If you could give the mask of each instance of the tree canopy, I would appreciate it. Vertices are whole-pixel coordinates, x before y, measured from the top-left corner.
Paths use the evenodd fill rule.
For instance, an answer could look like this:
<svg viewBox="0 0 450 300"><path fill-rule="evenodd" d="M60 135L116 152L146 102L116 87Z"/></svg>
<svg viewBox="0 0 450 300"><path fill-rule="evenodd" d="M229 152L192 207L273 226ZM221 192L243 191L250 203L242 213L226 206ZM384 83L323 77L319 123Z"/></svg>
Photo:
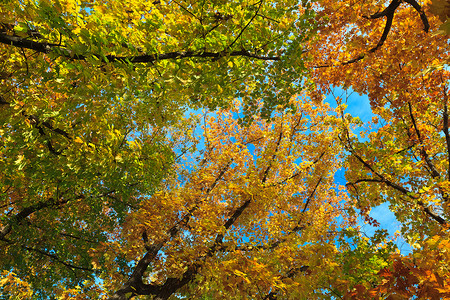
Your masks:
<svg viewBox="0 0 450 300"><path fill-rule="evenodd" d="M300 1L139 1L7 0L0 3L0 265L0 295L8 299L404 299L443 299L450 296L450 264L449 247L450 139L448 115L448 25L445 1ZM370 216L370 210L386 202L402 226L397 234L411 246L411 253L401 253L388 230L380 229L367 236L360 224L381 225ZM324 101L337 87L369 96L373 118L368 124L346 112L346 97L335 97L335 107ZM344 168L345 186L334 178Z"/></svg>

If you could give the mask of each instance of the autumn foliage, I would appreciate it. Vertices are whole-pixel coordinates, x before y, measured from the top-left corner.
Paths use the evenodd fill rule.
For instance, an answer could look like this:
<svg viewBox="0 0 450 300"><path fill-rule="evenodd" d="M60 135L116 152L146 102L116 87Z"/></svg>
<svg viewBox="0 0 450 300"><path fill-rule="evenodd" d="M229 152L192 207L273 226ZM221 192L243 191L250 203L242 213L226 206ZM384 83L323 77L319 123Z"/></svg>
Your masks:
<svg viewBox="0 0 450 300"><path fill-rule="evenodd" d="M39 1L3 1L0 5L0 296L11 299L450 299L450 238L448 229L450 214L450 143L448 101L448 3L444 1L287 1L100 1L45 0ZM347 95L352 92L370 97L372 121L363 123L357 115L348 114ZM369 211L386 203L402 227L394 234L385 229L391 226L373 218ZM400 239L409 245L410 251L403 253L397 248ZM363 227L375 227L369 235Z"/></svg>

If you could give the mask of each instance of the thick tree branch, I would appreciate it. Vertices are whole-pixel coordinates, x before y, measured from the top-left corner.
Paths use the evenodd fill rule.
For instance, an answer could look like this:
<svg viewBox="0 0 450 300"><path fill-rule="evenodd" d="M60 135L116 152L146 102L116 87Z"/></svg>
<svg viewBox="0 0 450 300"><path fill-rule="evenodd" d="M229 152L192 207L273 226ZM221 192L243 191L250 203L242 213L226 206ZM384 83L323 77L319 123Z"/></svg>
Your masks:
<svg viewBox="0 0 450 300"><path fill-rule="evenodd" d="M181 279L177 278L171 278L167 279L163 286L161 286L160 294L156 295L155 299L159 299L164 300L168 298L179 289L194 279L195 276L201 268L201 262L205 260L206 258L211 257L220 249L223 242L223 234L219 233L216 237L213 245L209 249L205 255L201 256L200 260L193 264L188 269L183 275ZM225 222L223 226L227 231L232 226L254 199L251 197L243 202ZM272 157L271 163L275 159L282 137L282 133L281 131L276 144L275 154ZM262 180L263 185L267 179L267 174L271 164L269 164L264 173ZM314 194L321 180L321 178L308 198L307 202ZM303 229L297 225L292 231L297 231ZM277 246L280 242L277 242L272 245L273 248Z"/></svg>
<svg viewBox="0 0 450 300"><path fill-rule="evenodd" d="M400 5L402 1L400 0L394 0L383 10L384 11L378 12L369 16L363 16L364 18L369 19L377 19L383 17L388 17L389 15L393 15L398 6Z"/></svg>
<svg viewBox="0 0 450 300"><path fill-rule="evenodd" d="M157 61L173 59L194 58L217 59L226 56L241 56L261 60L276 61L281 59L280 56L261 56L250 52L246 50L241 50L237 51L224 51L220 52L200 51L176 51L158 54L149 54L134 56L121 56L109 55L103 56L96 54L92 54L92 56L103 62L142 63L152 63ZM47 54L54 53L71 60L85 60L89 57L86 55L78 54L57 44L38 42L24 38L13 36L0 32L0 43L17 47L24 48Z"/></svg>
<svg viewBox="0 0 450 300"><path fill-rule="evenodd" d="M386 40L392 26L395 11L400 4L402 0L393 0L387 8L381 12L370 16L371 17L362 16L369 19L375 19L386 16L386 21L384 29L382 35L379 40L376 46L368 50L369 53L373 53L379 49L383 45ZM344 65L351 64L363 59L365 56L365 54L360 54L359 56L341 64Z"/></svg>
<svg viewBox="0 0 450 300"><path fill-rule="evenodd" d="M22 223L27 217L36 212L48 207L57 206L67 203L70 199L62 200L57 200L53 198L50 198L44 201L41 201L35 204L22 209L20 212L10 218L7 224L1 228L0 233L0 240L4 240L6 236L11 232L13 225Z"/></svg>
<svg viewBox="0 0 450 300"><path fill-rule="evenodd" d="M162 247L166 243L167 239L155 245L150 246L146 246L147 252L137 265L129 280L125 283L123 287L112 295L108 300L120 300L125 299L125 294L130 292L134 295L154 295L154 299L164 300L167 299L180 288L192 281L200 269L205 259L214 255L221 247L223 240L223 234L219 233L216 237L214 243L205 254L201 255L197 261L191 264L182 276L178 278L167 278L163 284L144 284L142 278L148 266ZM222 226L227 230L232 226L254 199L251 197L243 202L225 222ZM276 143L276 149L268 166L263 174L262 183L264 184L267 179L267 175L272 162L276 157L276 153L281 142L282 136L282 130ZM209 193L214 187L230 166L231 162L221 172L207 191ZM179 222L168 231L170 237L175 236L181 229ZM183 218L181 222L187 223L195 210L197 209L198 205L195 205ZM144 242L147 240L145 232L142 237Z"/></svg>
<svg viewBox="0 0 450 300"><path fill-rule="evenodd" d="M203 263L207 258L211 257L218 251L223 250L222 246L224 237L223 233L217 234L213 244L211 245L206 253L200 255L196 261L192 263L181 277L175 278L167 278L165 282L161 284L144 284L142 278L148 266L166 242L167 239L158 244L148 245L148 241L147 232L142 232L142 238L146 246L147 252L144 256L138 263L129 280L117 291L108 299L113 300L120 300L125 299L125 294L130 293L133 295L153 295L155 299L167 299L179 289L193 280L198 273ZM253 200L253 196L251 196L243 202L223 224L226 231L235 224L236 221L249 206ZM169 238L175 236L181 229L180 225L187 223L199 205L197 203L183 218L182 220L168 230ZM262 185L266 182L272 163L275 159L283 137L282 129L275 144L275 150L268 165L264 171L261 180ZM208 195L223 176L230 166L232 161L230 161L220 172L213 182L208 188L206 192ZM322 177L315 186L313 190L307 199L303 212L306 210L308 204L315 193L319 184L322 180ZM304 228L298 225L291 232L295 232ZM281 241L273 243L272 248L276 247ZM322 153L317 160L318 162L323 155Z"/></svg>
<svg viewBox="0 0 450 300"><path fill-rule="evenodd" d="M420 207L421 206L425 213L440 224L446 226L447 226L447 221L443 218L435 213L427 206L421 201L417 201L417 203Z"/></svg>
<svg viewBox="0 0 450 300"><path fill-rule="evenodd" d="M154 295L154 299L163 300L167 299L179 289L187 284L193 280L197 274L203 264L204 260L212 256L219 250L222 243L223 238L223 234L219 233L216 237L214 244L209 248L206 254L201 255L197 261L190 265L181 277L177 278L167 278L163 285L158 285L154 284L144 285L143 289L137 290L137 294L144 295ZM250 198L243 203L224 224L225 230L229 229L243 212L250 204L252 199Z"/></svg>
<svg viewBox="0 0 450 300"><path fill-rule="evenodd" d="M305 213L310 202L312 198L316 192L318 187L323 179L322 176L318 181L310 195L309 195L307 199L304 207L302 211L302 213ZM295 230L296 229L292 230L295 231Z"/></svg>
<svg viewBox="0 0 450 300"><path fill-rule="evenodd" d="M448 108L447 103L444 104L443 119L443 130L445 137L447 149L447 165L448 163L447 172L447 177L449 181L450 179L450 140L449 127Z"/></svg>
<svg viewBox="0 0 450 300"><path fill-rule="evenodd" d="M52 50L56 49L60 49L60 45L56 44L41 42L37 42L30 39L8 34L4 32L0 32L0 43L17 47L22 48L30 49L42 53L48 53L52 52Z"/></svg>
<svg viewBox="0 0 450 300"><path fill-rule="evenodd" d="M386 21L384 30L380 39L376 46L370 49L369 52L372 53L379 49L384 43L390 31L392 25L395 12L401 1L395 0L385 9L386 14L382 16L386 16ZM376 17L375 18L373 14L370 18L373 19L378 18L381 16Z"/></svg>
<svg viewBox="0 0 450 300"><path fill-rule="evenodd" d="M419 14L421 19L424 26L424 31L427 32L429 31L430 26L427 18L421 6L414 0L403 0L406 2L410 4Z"/></svg>
<svg viewBox="0 0 450 300"><path fill-rule="evenodd" d="M213 245L209 249L206 254L202 255L197 261L190 265L181 277L173 278L167 278L163 284L144 284L142 280L142 276L152 259L151 254L149 250L142 259L138 263L133 274L123 288L110 297L109 300L121 300L125 299L125 294L130 292L134 295L154 295L153 299L164 300L168 299L173 293L193 280L200 269L204 260L209 257L213 256L222 242L223 234L218 234ZM234 223L251 201L247 199L225 223L224 227L227 229ZM157 253L156 248L152 253Z"/></svg>

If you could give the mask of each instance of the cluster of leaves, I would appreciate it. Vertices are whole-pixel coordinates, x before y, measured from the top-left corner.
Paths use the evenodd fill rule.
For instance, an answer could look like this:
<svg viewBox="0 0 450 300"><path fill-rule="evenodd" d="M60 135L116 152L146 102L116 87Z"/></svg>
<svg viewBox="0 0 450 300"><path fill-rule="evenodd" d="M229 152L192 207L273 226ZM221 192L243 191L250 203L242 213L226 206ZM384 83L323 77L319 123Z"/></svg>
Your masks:
<svg viewBox="0 0 450 300"><path fill-rule="evenodd" d="M450 34L450 20L449 22L450 14L450 4L448 1L442 0L435 0L431 2L430 10L433 14L438 16L439 18L443 23L440 28L446 34Z"/></svg>
<svg viewBox="0 0 450 300"><path fill-rule="evenodd" d="M426 240L423 248L407 256L402 256L395 254L389 258L392 262L390 266L384 268L378 272L377 276L380 281L377 285L368 288L360 284L356 285L353 290L346 295L357 299L372 298L401 299L410 299L416 297L419 299L447 299L450 295L449 258L449 238L441 235L437 235Z"/></svg>
<svg viewBox="0 0 450 300"><path fill-rule="evenodd" d="M218 1L123 1L24 0L0 2L0 262L1 268L0 293L7 298L116 299L231 299L333 299L406 298L437 299L449 297L450 137L448 122L448 38L436 29L447 28L443 1L352 1ZM386 202L402 224L401 234L412 247L411 255L400 255L387 233L381 229L369 238L358 228L358 222L379 225L369 215L370 209ZM322 100L336 86L353 90L370 98L374 120L362 129L353 130L362 123L346 113L342 99L334 110ZM346 186L337 186L333 177L339 168L346 168Z"/></svg>
<svg viewBox="0 0 450 300"><path fill-rule="evenodd" d="M344 230L344 235L340 236L339 244L342 245L338 255L344 276L338 279L345 287L339 289L350 291L354 288L358 290L358 286L364 286L361 284L368 281L372 285L379 283L379 271L388 266L391 254L396 251L396 246L392 241L386 242L388 235L387 230L377 230L372 237L361 236L359 232L350 226Z"/></svg>
<svg viewBox="0 0 450 300"><path fill-rule="evenodd" d="M253 3L236 1L93 1L58 0L54 1L6 1L1 8L0 42L22 48L24 52L12 47L4 48L5 60L27 70L36 70L39 77L58 86L59 90L71 90L74 95L95 97L116 96L122 99L128 97L145 101L146 110L151 110L154 114L149 121L153 122L175 120L186 105L213 108L228 106L235 97L243 98L248 118L258 112L268 118L277 105L286 105L287 99L301 89L305 69L302 62L302 42L314 32L313 11L295 1L290 0L274 2L257 1ZM13 76L19 82L30 74L22 72ZM258 108L258 101L264 95L264 106ZM5 77L13 71L4 70ZM38 65L30 65L29 59Z"/></svg>

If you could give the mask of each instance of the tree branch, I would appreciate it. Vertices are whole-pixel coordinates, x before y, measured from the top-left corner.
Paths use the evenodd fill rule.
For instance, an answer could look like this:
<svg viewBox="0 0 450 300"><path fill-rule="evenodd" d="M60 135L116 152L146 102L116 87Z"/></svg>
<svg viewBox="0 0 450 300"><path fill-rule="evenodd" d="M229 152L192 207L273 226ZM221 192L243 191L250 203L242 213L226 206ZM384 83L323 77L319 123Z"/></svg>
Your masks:
<svg viewBox="0 0 450 300"><path fill-rule="evenodd" d="M213 256L217 251L222 250L223 236L223 232L216 235L214 242L204 254L200 254L196 261L189 266L182 276L175 278L167 278L165 282L161 284L144 284L142 278L148 266L162 247L166 243L167 239L157 244L146 246L147 252L144 256L138 263L129 280L117 291L108 299L113 300L120 300L125 299L125 294L130 293L133 295L153 295L155 299L166 300L179 289L193 280L198 273L205 259ZM230 228L248 207L253 200L252 195L249 199L245 200L223 224L226 232ZM169 237L174 237L181 229L180 224L186 224L189 220L193 213L198 207L197 203L183 218L183 219L168 230ZM271 164L276 157L283 135L283 131L281 130L275 145L275 150L268 165L263 174L261 181L264 185L267 179ZM221 171L207 190L207 195L214 188L231 164L231 160ZM322 179L320 179L311 193L306 202L309 203ZM149 241L146 232L142 232L142 238L145 244ZM297 226L291 231L294 232L300 230L304 227ZM281 242L279 241L270 246L275 247ZM318 160L324 155L322 153Z"/></svg>
<svg viewBox="0 0 450 300"><path fill-rule="evenodd" d="M349 185L353 186L359 183L364 182L371 182L382 183L387 185L391 187L405 195L410 198L416 200L416 202L428 216L442 225L446 225L447 221L443 218L435 213L427 206L421 201L420 202L419 197L415 196L409 191L402 187L390 181L383 178L378 179L374 178L368 178L364 179L360 179L355 181L356 182L346 183Z"/></svg>
<svg viewBox="0 0 450 300"><path fill-rule="evenodd" d="M383 45L386 40L392 26L395 11L400 4L402 2L399 0L393 0L389 6L386 9L379 13L369 16L371 17L366 17L364 18L375 19L382 17L382 16L386 16L386 21L384 29L381 37L376 46L375 46L368 51L369 53L373 53L377 50ZM359 56L353 59L343 63L341 64L344 65L351 64L363 59L365 56L365 54L360 54Z"/></svg>
<svg viewBox="0 0 450 300"><path fill-rule="evenodd" d="M409 114L415 131L418 137L419 141L421 145L420 150L420 152L422 156L430 170L430 175L434 178L439 178L440 176L439 172L437 170L434 165L431 161L427 152L424 147L422 137L418 128L412 111L412 107L410 102L408 102Z"/></svg>
<svg viewBox="0 0 450 300"><path fill-rule="evenodd" d="M274 154L273 154L268 166L265 170L263 174L262 182L263 184L266 182L268 175L269 172L271 168L272 162L275 160L281 141L283 135L282 126L281 127L279 137L276 143L276 147L275 148Z"/></svg>
<svg viewBox="0 0 450 300"><path fill-rule="evenodd" d="M21 246L23 249L41 254L42 255L48 257L52 260L65 266L73 270L73 269L82 270L80 271L94 272L94 269L83 267L77 266L70 263L68 263L60 259L57 255L48 253L48 252L35 248L30 247L26 246Z"/></svg>
<svg viewBox="0 0 450 300"><path fill-rule="evenodd" d="M446 225L447 224L446 220L432 212L423 202L419 200L419 197L413 195L413 193L409 191L405 188L387 179L381 174L378 172L359 155L357 154L350 141L349 133L347 129L345 130L347 137L347 143L345 144L339 136L339 138L344 145L347 150L362 163L364 167L365 167L379 178L360 179L352 183L346 183L354 187L357 183L364 182L374 182L383 183L390 187L391 187L405 195L417 201L416 203L422 207L423 211L433 219L442 225Z"/></svg>
<svg viewBox="0 0 450 300"><path fill-rule="evenodd" d="M304 207L302 211L302 213L306 213L305 212L309 204L317 189L323 179L322 176L318 181L310 195L309 195L307 199ZM296 229L292 230L295 231L295 230Z"/></svg>
<svg viewBox="0 0 450 300"><path fill-rule="evenodd" d="M27 118L27 120L31 123L34 128L38 129L39 134L43 137L46 136L43 126L52 131L58 134L63 136L69 140L71 140L72 139L67 132L58 128L54 128L49 121L41 121L38 116L32 115L28 115L23 111L22 110L22 115ZM47 147L51 153L57 155L61 155L63 151L59 151L54 148L52 143L49 138L46 142L47 146Z"/></svg>
<svg viewBox="0 0 450 300"><path fill-rule="evenodd" d="M277 61L281 59L280 56L262 56L251 53L246 50L241 50L237 51L224 51L220 52L200 51L176 51L158 54L149 54L134 56L123 56L109 55L103 56L96 54L91 55L104 63L108 62L137 63L150 63L158 61L172 59L195 58L202 58L217 59L226 56L241 56L260 60ZM17 47L29 49L45 54L54 53L71 60L86 60L88 56L76 53L57 44L46 43L33 41L28 39L10 35L0 32L0 43Z"/></svg>
<svg viewBox="0 0 450 300"><path fill-rule="evenodd" d="M281 181L271 184L270 187L271 187L286 183L287 181L296 177L300 175L302 173L299 171ZM307 170L308 169L310 168L314 165L318 162L319 162L321 158L325 155L325 152L322 152L319 156L315 161L313 161L312 165L308 166Z"/></svg>
<svg viewBox="0 0 450 300"><path fill-rule="evenodd" d="M421 19L424 26L424 31L427 32L429 31L430 26L427 18L421 6L414 0L403 0L406 2L410 4L419 14Z"/></svg>
<svg viewBox="0 0 450 300"><path fill-rule="evenodd" d="M154 295L153 299L164 300L168 299L171 295L194 279L201 267L205 259L213 256L220 248L221 243L222 245L223 234L219 233L216 237L214 244L209 248L206 254L201 255L197 261L190 265L180 278L167 278L163 284L144 284L142 289L136 288L136 295ZM224 226L226 230L230 228L250 203L252 199L248 199L243 203L225 223ZM117 298L110 298L110 300L114 300Z"/></svg>
<svg viewBox="0 0 450 300"><path fill-rule="evenodd" d="M258 14L262 6L263 2L263 0L260 0L259 3L259 5L255 13L249 21L239 33L234 40L226 49L230 49L242 35L243 33L255 18Z"/></svg>
<svg viewBox="0 0 450 300"><path fill-rule="evenodd" d="M447 103L444 104L443 121L443 131L445 136L447 149L447 161L448 165L447 172L448 179L450 180L450 140L449 127L448 108Z"/></svg>
<svg viewBox="0 0 450 300"><path fill-rule="evenodd" d="M302 267L292 268L287 272L285 276L282 277L286 278L290 278L294 277L297 273L302 272L306 272L309 268L309 266L300 266ZM277 298L277 289L274 288L274 289L263 298L263 300L276 300Z"/></svg>
<svg viewBox="0 0 450 300"><path fill-rule="evenodd" d="M8 223L0 229L0 240L5 240L6 235L10 233L12 229L12 225L19 224L26 218L30 215L38 211L48 207L56 206L61 205L67 203L70 199L57 201L53 198L50 198L45 201L41 201L35 204L22 209L21 211L9 219Z"/></svg>
<svg viewBox="0 0 450 300"><path fill-rule="evenodd" d="M29 247L18 242L2 237L0 239L8 244L13 245L17 245L21 248L25 250L38 253L43 256L45 256L49 258L53 261L63 265L73 271L76 269L77 270L87 271L90 272L94 272L94 270L90 268L77 266L62 260L55 254L48 253L48 252L43 250L31 247Z"/></svg>
<svg viewBox="0 0 450 300"><path fill-rule="evenodd" d="M388 16L393 14L397 8L401 3L401 0L393 0L383 11L379 12L376 13L369 16L363 16L364 18L369 19L377 19L383 17L388 17Z"/></svg>

